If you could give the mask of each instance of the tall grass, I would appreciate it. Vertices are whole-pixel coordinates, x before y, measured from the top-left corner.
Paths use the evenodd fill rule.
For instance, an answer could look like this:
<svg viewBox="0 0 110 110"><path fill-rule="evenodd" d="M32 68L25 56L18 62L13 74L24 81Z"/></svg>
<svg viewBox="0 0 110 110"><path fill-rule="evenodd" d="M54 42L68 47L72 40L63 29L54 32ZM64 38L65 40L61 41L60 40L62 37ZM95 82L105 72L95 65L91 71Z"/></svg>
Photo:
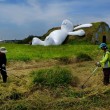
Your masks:
<svg viewBox="0 0 110 110"><path fill-rule="evenodd" d="M75 82L74 86L75 85L77 85L76 81L77 82L79 82L75 79L77 78L74 78L70 70L69 70L65 68L59 67L56 67L48 69L44 69L37 71L35 71L31 73L32 77L32 82L37 85L39 85L43 87L46 87L44 86L52 88L57 87L71 85L73 85L73 82Z"/></svg>

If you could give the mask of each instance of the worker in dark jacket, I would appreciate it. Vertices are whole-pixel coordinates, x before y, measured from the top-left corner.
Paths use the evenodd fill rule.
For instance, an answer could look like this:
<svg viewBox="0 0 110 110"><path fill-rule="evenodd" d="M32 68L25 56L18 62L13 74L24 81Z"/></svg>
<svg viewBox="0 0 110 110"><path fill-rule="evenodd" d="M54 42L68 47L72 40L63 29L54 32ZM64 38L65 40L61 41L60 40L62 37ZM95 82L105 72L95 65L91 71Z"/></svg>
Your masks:
<svg viewBox="0 0 110 110"><path fill-rule="evenodd" d="M7 51L5 47L1 47L0 50L0 69L3 81L5 84L7 82L7 78L6 65L7 61L6 54Z"/></svg>

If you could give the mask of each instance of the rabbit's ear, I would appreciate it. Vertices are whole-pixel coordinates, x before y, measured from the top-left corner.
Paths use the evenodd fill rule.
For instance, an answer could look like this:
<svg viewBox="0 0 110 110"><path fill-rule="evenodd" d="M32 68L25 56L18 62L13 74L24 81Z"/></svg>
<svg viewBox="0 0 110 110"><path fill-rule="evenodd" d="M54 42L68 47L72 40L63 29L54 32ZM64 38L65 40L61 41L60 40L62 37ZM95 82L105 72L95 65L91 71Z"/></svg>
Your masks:
<svg viewBox="0 0 110 110"><path fill-rule="evenodd" d="M85 31L81 29L79 30L71 32L68 32L68 35L76 35L81 36L85 35Z"/></svg>
<svg viewBox="0 0 110 110"><path fill-rule="evenodd" d="M93 25L91 24L81 24L83 25L76 26L74 29L74 30L82 28L91 27Z"/></svg>

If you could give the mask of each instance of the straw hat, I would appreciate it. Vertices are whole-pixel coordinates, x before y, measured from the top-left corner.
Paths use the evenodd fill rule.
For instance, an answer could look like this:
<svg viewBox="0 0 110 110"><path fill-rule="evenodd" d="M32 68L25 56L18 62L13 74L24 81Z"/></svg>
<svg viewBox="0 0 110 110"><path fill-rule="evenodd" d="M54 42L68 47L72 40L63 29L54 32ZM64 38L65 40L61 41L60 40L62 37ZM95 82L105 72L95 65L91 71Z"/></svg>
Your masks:
<svg viewBox="0 0 110 110"><path fill-rule="evenodd" d="M2 53L6 53L7 51L5 47L0 47L0 52Z"/></svg>

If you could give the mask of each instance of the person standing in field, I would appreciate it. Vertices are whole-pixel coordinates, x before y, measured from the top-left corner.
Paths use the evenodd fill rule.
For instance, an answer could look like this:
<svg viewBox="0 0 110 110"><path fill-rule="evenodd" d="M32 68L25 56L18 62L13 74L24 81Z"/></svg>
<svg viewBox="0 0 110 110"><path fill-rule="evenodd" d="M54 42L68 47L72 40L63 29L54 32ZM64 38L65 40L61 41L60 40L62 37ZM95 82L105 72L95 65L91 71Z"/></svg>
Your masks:
<svg viewBox="0 0 110 110"><path fill-rule="evenodd" d="M3 81L5 84L7 82L7 78L6 65L7 61L6 54L7 51L5 47L0 47L0 70Z"/></svg>
<svg viewBox="0 0 110 110"><path fill-rule="evenodd" d="M108 85L109 84L110 70L110 53L106 44L107 43L101 43L99 47L100 48L102 49L104 53L103 54L102 60L96 63L96 65L100 67L100 65L103 69L104 78L103 79L103 83L104 85Z"/></svg>

